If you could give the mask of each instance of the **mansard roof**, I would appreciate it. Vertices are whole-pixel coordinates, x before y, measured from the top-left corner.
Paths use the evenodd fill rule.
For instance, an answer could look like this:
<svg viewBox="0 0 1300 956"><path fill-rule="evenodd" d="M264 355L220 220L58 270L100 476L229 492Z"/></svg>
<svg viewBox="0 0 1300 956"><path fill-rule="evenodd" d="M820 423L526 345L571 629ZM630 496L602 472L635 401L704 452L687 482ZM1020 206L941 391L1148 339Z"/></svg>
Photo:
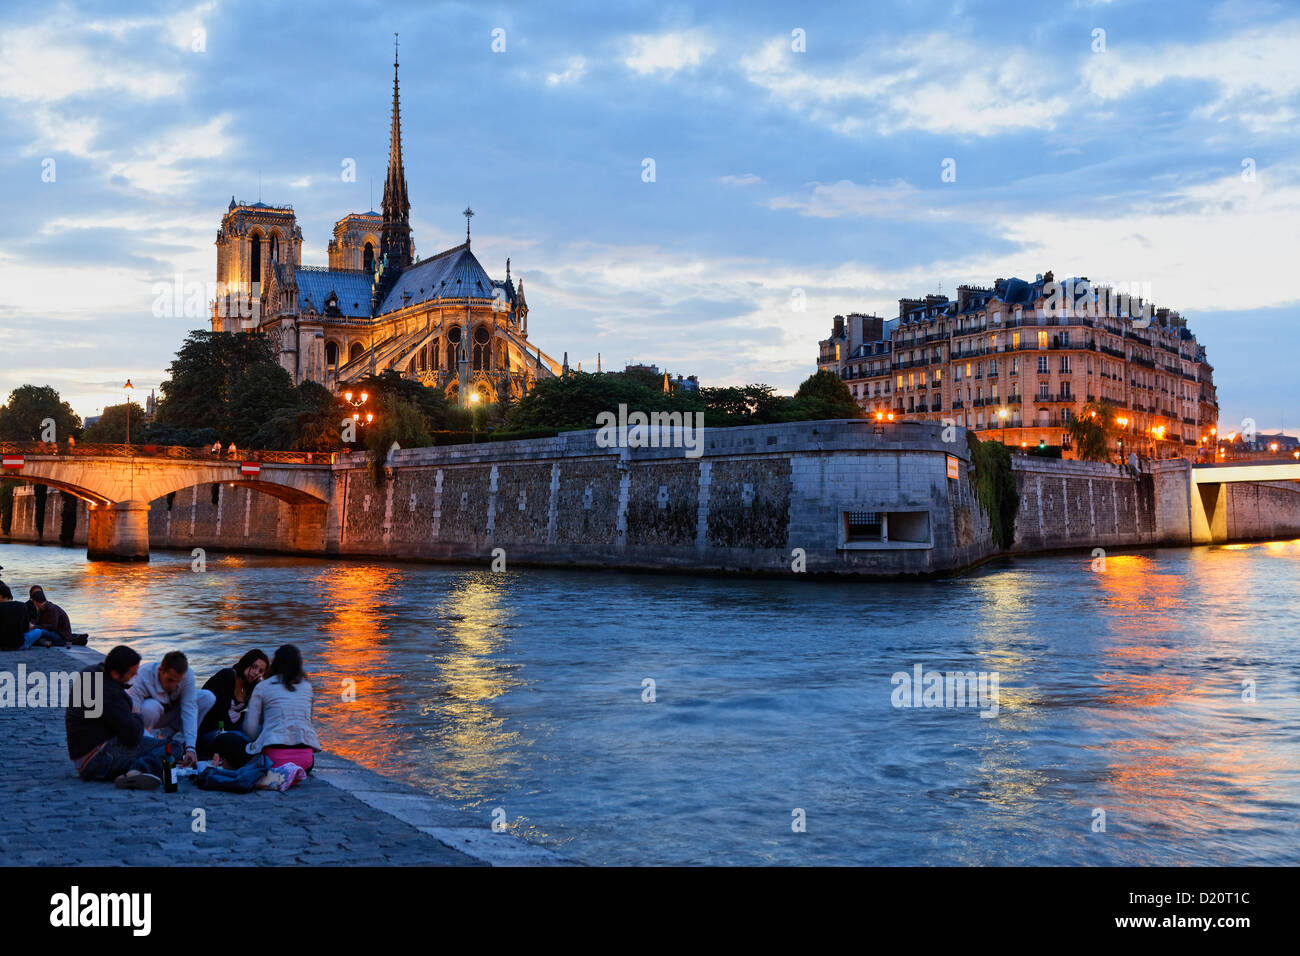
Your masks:
<svg viewBox="0 0 1300 956"><path fill-rule="evenodd" d="M299 290L299 306L304 310L309 306L320 314L324 312L326 302L331 292L338 293L338 306L343 315L351 317L369 317L370 313L372 279L370 274L362 270L332 270L324 268L299 266L295 272Z"/></svg>
<svg viewBox="0 0 1300 956"><path fill-rule="evenodd" d="M406 268L398 277L379 308L378 314L386 314L420 302L466 298L493 299L495 284L469 249L468 244L461 244Z"/></svg>

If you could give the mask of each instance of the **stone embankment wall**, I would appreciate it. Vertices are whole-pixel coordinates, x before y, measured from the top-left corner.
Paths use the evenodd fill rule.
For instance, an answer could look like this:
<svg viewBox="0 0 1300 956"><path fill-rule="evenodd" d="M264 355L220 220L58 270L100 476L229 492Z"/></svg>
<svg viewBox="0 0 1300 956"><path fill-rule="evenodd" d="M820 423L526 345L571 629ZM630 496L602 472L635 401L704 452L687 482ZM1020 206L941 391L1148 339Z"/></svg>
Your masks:
<svg viewBox="0 0 1300 956"><path fill-rule="evenodd" d="M1017 516L1014 551L1027 552L1058 549L1104 547L1128 547L1190 544L1187 466L1182 460L1150 463L1150 470L1134 475L1124 466L1091 462L1043 459L1030 456L1013 456L1013 469L1021 501Z"/></svg>
<svg viewBox="0 0 1300 956"><path fill-rule="evenodd" d="M909 423L879 433L863 422L821 422L706 431L700 457L685 457L682 448L600 448L594 432L567 433L553 439L397 452L391 459L392 477L376 486L359 455L336 473L337 541L331 543L338 553L489 562L499 547L508 563L783 573L800 561L808 573L931 573L969 564L987 555L987 527L971 500L965 447L941 441L939 424ZM844 515L863 512L911 515L903 540L851 541ZM952 455L960 478L949 479L946 464Z"/></svg>
<svg viewBox="0 0 1300 956"><path fill-rule="evenodd" d="M155 548L274 551L489 563L501 551L507 564L787 573L800 561L808 573L887 574L940 573L969 566L994 553L988 520L973 497L965 440L944 443L938 423L900 422L877 433L869 422L819 422L704 431L700 457L686 457L682 448L600 448L594 432L575 432L548 439L398 451L391 457L389 476L377 484L363 455L342 456L333 469L329 502L313 505L292 504L245 486L203 484L151 502L149 544ZM1155 462L1137 476L1120 466L1013 456L1014 475L1020 496L1014 552L1191 544L1190 465L1182 460ZM1300 536L1300 484L1274 482L1225 485L1229 540ZM86 544L86 503L50 488L39 527L33 486L20 486L16 491L10 540L58 542L64 531L63 508L77 505L72 544ZM887 533L865 534L853 522L879 520L887 515Z"/></svg>
<svg viewBox="0 0 1300 956"><path fill-rule="evenodd" d="M1261 540L1285 537L1300 537L1300 483L1287 482L1227 483L1227 532L1230 540Z"/></svg>

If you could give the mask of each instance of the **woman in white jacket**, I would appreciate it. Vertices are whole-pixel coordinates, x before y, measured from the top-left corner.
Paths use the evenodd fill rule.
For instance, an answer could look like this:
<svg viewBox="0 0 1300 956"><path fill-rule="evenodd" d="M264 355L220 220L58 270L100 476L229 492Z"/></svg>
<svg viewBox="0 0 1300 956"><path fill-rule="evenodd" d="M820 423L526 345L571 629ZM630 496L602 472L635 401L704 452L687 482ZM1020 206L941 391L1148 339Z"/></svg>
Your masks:
<svg viewBox="0 0 1300 956"><path fill-rule="evenodd" d="M266 754L273 768L292 762L309 773L312 768L315 753L322 748L312 725L313 689L304 672L300 651L295 645L286 645L276 650L265 678L257 684L248 702L241 730L252 739L246 748L249 755Z"/></svg>

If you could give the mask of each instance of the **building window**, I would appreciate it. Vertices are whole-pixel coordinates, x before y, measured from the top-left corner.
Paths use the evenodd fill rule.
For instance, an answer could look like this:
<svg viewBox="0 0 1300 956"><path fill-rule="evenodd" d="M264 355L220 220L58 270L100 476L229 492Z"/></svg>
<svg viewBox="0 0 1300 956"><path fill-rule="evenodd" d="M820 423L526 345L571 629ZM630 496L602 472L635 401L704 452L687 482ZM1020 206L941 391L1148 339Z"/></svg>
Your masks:
<svg viewBox="0 0 1300 956"><path fill-rule="evenodd" d="M1068 373L1071 371L1070 366L1070 359L1068 355L1060 355L1059 369L1061 373Z"/></svg>
<svg viewBox="0 0 1300 956"><path fill-rule="evenodd" d="M1048 360L1048 356L1039 356L1037 364L1039 374L1047 374L1049 370Z"/></svg>
<svg viewBox="0 0 1300 956"><path fill-rule="evenodd" d="M1039 399L1047 399L1050 394L1049 389L1050 387L1048 382L1039 382Z"/></svg>
<svg viewBox="0 0 1300 956"><path fill-rule="evenodd" d="M1018 349L1020 345L1020 335L1019 331L1014 331L1012 337L1012 345L1013 349Z"/></svg>
<svg viewBox="0 0 1300 956"><path fill-rule="evenodd" d="M478 370L488 370L491 366L490 351L488 346L490 335L486 327L480 325L473 333L473 369Z"/></svg>
<svg viewBox="0 0 1300 956"><path fill-rule="evenodd" d="M368 242L364 245L363 258L363 269L367 272L374 272L374 249L372 243Z"/></svg>
<svg viewBox="0 0 1300 956"><path fill-rule="evenodd" d="M1068 380L1060 382L1061 394L1063 398L1071 398L1071 384Z"/></svg>
<svg viewBox="0 0 1300 956"><path fill-rule="evenodd" d="M250 281L253 283L260 283L261 279L261 238L259 234L254 234L252 238L250 247L251 263Z"/></svg>
<svg viewBox="0 0 1300 956"><path fill-rule="evenodd" d="M851 542L856 541L872 540L877 541L883 540L883 516L881 512L866 511L862 512L849 512L845 514L846 528L846 540Z"/></svg>
<svg viewBox="0 0 1300 956"><path fill-rule="evenodd" d="M337 365L339 352L338 343L331 341L326 343L325 350L326 364L331 367Z"/></svg>
<svg viewBox="0 0 1300 956"><path fill-rule="evenodd" d="M1045 331L1039 331L1037 340L1039 349L1044 349L1048 347L1048 333Z"/></svg>
<svg viewBox="0 0 1300 956"><path fill-rule="evenodd" d="M1059 333L1060 343L1061 347L1065 348L1069 347L1069 330L1064 330Z"/></svg>

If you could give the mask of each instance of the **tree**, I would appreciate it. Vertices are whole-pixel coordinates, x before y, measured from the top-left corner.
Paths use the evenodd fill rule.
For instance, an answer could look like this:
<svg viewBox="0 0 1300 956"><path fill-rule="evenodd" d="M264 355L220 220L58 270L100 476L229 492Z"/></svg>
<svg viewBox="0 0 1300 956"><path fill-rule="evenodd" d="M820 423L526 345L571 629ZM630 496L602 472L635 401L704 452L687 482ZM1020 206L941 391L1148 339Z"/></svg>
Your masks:
<svg viewBox="0 0 1300 956"><path fill-rule="evenodd" d="M345 446L342 440L342 422L353 410L322 385L308 381L298 386L293 397L293 403L272 413L252 437L250 447L311 452L326 452L339 450Z"/></svg>
<svg viewBox="0 0 1300 956"><path fill-rule="evenodd" d="M378 375L367 375L352 385L350 390L356 395L364 392L369 396L367 404L379 407L387 398L396 397L415 407L425 419L425 426L428 431L437 431L452 427L450 408L442 391L428 387L413 379L403 377L399 372L389 369Z"/></svg>
<svg viewBox="0 0 1300 956"><path fill-rule="evenodd" d="M706 407L706 424L716 427L732 425L759 424L778 421L782 406L790 400L786 397L777 395L770 385L752 384L747 386L706 387L700 389L701 398Z"/></svg>
<svg viewBox="0 0 1300 956"><path fill-rule="evenodd" d="M384 477L384 467L389 450L395 441L401 448L432 446L432 441L423 413L414 404L395 395L389 395L383 399L373 423L367 427L365 437L366 449L372 454L371 463L372 475L376 484L382 484Z"/></svg>
<svg viewBox="0 0 1300 956"><path fill-rule="evenodd" d="M1078 414L1070 418L1065 429L1074 445L1077 457L1082 460L1108 462L1112 460L1111 450L1124 432L1117 421L1117 410L1108 401L1086 403Z"/></svg>
<svg viewBox="0 0 1300 956"><path fill-rule="evenodd" d="M823 369L815 373L802 383L790 403L779 412L785 421L864 418L864 413L843 381L831 371Z"/></svg>
<svg viewBox="0 0 1300 956"><path fill-rule="evenodd" d="M8 403L0 408L0 441L42 441L46 432L46 419L53 419L55 441L63 441L70 436L78 439L82 438L82 421L67 402L63 401L57 391L49 386L22 385L10 393Z"/></svg>
<svg viewBox="0 0 1300 956"><path fill-rule="evenodd" d="M295 388L291 375L277 363L268 365L259 363L247 369L232 380L227 408L229 419L227 437L241 447L255 447L254 437L270 419L287 411L297 412L302 410L301 397Z"/></svg>
<svg viewBox="0 0 1300 956"><path fill-rule="evenodd" d="M215 428L223 440L244 438L245 443L262 423L256 416L265 415L284 404L286 373L275 359L270 340L264 334L247 332L225 333L193 331L187 337L169 367L169 379L162 383L157 421L161 424L193 429L208 427ZM257 395L240 395L244 389L252 389Z"/></svg>
<svg viewBox="0 0 1300 956"><path fill-rule="evenodd" d="M138 403L132 402L105 407L98 420L86 428L83 435L85 442L108 444L124 444L127 440L127 411L129 405L132 440L134 444L141 444L146 435L145 411Z"/></svg>
<svg viewBox="0 0 1300 956"><path fill-rule="evenodd" d="M626 373L593 373L571 372L565 377L538 381L531 391L507 413L506 426L509 431L552 428L567 429L595 429L597 416L603 412L617 414L620 405L626 405L629 411L704 411L704 403L694 393L662 391L662 384L652 386L646 383L649 377Z"/></svg>

